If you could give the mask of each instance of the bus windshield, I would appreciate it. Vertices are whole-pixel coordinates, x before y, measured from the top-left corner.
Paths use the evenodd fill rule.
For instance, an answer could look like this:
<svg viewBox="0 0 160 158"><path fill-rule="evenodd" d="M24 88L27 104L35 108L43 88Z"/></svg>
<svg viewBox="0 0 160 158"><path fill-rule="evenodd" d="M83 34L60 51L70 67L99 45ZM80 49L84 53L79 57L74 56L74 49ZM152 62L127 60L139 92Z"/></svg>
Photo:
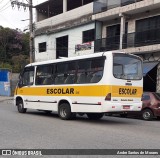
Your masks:
<svg viewBox="0 0 160 158"><path fill-rule="evenodd" d="M113 75L115 78L129 80L141 80L142 78L142 61L137 57L125 54L121 54L115 53L113 57Z"/></svg>

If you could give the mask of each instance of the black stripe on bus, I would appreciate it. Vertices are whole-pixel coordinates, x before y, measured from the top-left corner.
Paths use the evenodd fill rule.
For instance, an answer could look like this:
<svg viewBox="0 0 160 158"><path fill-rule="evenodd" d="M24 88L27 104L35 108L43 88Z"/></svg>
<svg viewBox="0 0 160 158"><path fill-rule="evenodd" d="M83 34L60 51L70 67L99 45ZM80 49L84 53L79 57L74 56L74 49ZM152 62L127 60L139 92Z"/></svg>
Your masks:
<svg viewBox="0 0 160 158"><path fill-rule="evenodd" d="M39 101L41 100L35 101L25 100L25 102L35 102L48 103L57 103L57 101L53 102L45 101Z"/></svg>

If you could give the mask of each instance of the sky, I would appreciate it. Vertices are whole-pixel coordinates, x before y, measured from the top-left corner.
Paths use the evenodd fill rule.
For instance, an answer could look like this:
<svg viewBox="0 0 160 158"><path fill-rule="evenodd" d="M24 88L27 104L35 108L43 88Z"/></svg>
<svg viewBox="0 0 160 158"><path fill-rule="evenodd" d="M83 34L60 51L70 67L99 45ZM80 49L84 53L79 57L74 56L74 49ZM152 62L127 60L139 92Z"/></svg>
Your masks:
<svg viewBox="0 0 160 158"><path fill-rule="evenodd" d="M18 29L17 28L23 31L24 30L28 28L29 26L29 20L24 21L20 21L22 20L29 19L29 9L25 9L27 10L25 12L23 7L21 7L18 11L18 7L16 6L15 5L13 9L11 5L11 0L0 0L0 26L7 27L14 29ZM44 2L48 0L31 0L33 1L33 5L36 5ZM27 4L28 2L28 0L18 0L16 1L22 2ZM34 18L33 18L35 22L35 10L33 13Z"/></svg>

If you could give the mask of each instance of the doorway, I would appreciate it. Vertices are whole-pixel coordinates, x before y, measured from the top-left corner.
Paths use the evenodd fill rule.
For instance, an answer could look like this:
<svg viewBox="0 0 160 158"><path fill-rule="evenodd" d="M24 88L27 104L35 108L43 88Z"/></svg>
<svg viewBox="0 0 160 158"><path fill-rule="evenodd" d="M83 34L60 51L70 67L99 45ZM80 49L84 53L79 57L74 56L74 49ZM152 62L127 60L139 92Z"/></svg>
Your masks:
<svg viewBox="0 0 160 158"><path fill-rule="evenodd" d="M63 57L68 57L68 34L67 36L63 36L63 37L56 38L56 58Z"/></svg>

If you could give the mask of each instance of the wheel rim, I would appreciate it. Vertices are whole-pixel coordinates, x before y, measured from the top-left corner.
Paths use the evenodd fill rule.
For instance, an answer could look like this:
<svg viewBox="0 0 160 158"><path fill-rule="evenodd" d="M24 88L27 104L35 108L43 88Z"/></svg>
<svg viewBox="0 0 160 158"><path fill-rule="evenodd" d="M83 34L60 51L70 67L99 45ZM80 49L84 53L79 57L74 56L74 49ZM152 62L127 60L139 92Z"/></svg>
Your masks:
<svg viewBox="0 0 160 158"><path fill-rule="evenodd" d="M67 108L61 108L60 113L61 117L66 117L67 114L66 109Z"/></svg>
<svg viewBox="0 0 160 158"><path fill-rule="evenodd" d="M146 111L148 112L144 112L143 115L144 120L145 119L149 119L151 116L150 112Z"/></svg>

